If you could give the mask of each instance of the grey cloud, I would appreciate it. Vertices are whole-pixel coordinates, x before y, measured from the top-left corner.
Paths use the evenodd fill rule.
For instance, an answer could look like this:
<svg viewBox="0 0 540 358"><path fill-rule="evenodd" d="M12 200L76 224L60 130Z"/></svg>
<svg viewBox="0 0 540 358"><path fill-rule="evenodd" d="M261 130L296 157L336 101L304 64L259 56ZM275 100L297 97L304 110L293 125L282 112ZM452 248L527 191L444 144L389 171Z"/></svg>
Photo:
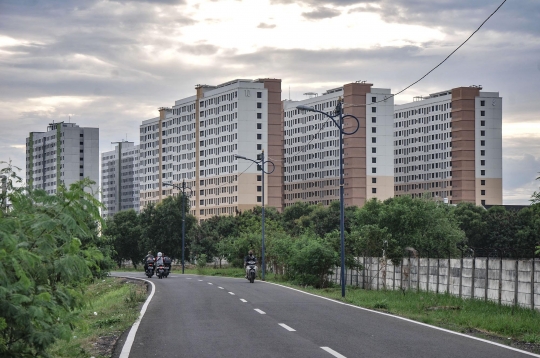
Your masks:
<svg viewBox="0 0 540 358"><path fill-rule="evenodd" d="M347 6L365 3L375 3L381 0L303 0L299 1L293 0L271 0L272 3L277 4L295 4L299 2L310 5L317 6L329 5L340 6Z"/></svg>
<svg viewBox="0 0 540 358"><path fill-rule="evenodd" d="M179 48L179 52L186 52L195 55L199 56L204 55L210 55L214 54L218 52L220 48L216 46L208 44L197 44L193 45L184 45Z"/></svg>
<svg viewBox="0 0 540 358"><path fill-rule="evenodd" d="M337 10L331 8L325 7L320 7L310 12L305 12L301 15L308 19L313 20L318 20L326 18L330 18L338 16L342 13L341 12Z"/></svg>
<svg viewBox="0 0 540 358"><path fill-rule="evenodd" d="M262 22L257 26L257 28L266 29L271 29L276 27L276 25L274 24L269 24Z"/></svg>

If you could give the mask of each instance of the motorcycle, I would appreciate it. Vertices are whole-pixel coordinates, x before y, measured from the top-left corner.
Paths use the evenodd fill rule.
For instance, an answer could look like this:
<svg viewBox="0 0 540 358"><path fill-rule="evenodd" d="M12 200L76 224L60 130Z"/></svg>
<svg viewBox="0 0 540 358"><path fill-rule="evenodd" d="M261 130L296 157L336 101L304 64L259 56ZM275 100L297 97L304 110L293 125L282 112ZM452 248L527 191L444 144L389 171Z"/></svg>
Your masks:
<svg viewBox="0 0 540 358"><path fill-rule="evenodd" d="M164 277L167 278L170 272L170 267L167 265L165 265L164 268L165 272L164 270Z"/></svg>
<svg viewBox="0 0 540 358"><path fill-rule="evenodd" d="M257 270L256 262L254 261L248 261L246 267L247 279L251 282L249 283L253 283L255 279Z"/></svg>
<svg viewBox="0 0 540 358"><path fill-rule="evenodd" d="M154 263L152 262L148 262L147 264L147 268L145 272L145 273L149 279L150 278L153 276L154 272Z"/></svg>
<svg viewBox="0 0 540 358"><path fill-rule="evenodd" d="M161 264L157 266L156 271L156 276L160 279L164 278L162 277L166 277L165 274L166 270L164 265Z"/></svg>

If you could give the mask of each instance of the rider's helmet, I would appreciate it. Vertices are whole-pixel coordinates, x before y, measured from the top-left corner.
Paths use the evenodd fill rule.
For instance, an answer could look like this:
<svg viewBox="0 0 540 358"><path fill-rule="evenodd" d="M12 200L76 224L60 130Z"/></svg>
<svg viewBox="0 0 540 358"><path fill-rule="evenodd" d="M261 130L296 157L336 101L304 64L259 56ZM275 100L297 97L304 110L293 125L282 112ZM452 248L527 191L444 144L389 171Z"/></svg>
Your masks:
<svg viewBox="0 0 540 358"><path fill-rule="evenodd" d="M248 254L249 256L253 256L253 250L249 250Z"/></svg>
<svg viewBox="0 0 540 358"><path fill-rule="evenodd" d="M157 256L160 257L162 257L162 253L160 252L158 252Z"/></svg>
<svg viewBox="0 0 540 358"><path fill-rule="evenodd" d="M152 255L152 252L150 251L148 251L148 255Z"/></svg>

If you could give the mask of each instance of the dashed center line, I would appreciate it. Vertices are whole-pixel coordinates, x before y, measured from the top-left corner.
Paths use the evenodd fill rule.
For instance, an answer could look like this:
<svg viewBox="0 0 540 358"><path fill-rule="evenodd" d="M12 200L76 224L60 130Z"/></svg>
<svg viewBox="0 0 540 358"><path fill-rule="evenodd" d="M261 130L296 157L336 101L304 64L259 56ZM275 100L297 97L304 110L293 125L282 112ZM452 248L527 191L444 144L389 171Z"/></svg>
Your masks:
<svg viewBox="0 0 540 358"><path fill-rule="evenodd" d="M265 312L259 309L254 309L255 311L261 314L267 314Z"/></svg>
<svg viewBox="0 0 540 358"><path fill-rule="evenodd" d="M279 325L287 330L293 332L291 331L296 331L296 330L287 325L283 323L279 323Z"/></svg>
<svg viewBox="0 0 540 358"><path fill-rule="evenodd" d="M218 286L219 289L223 289L225 288L221 287Z"/></svg>
<svg viewBox="0 0 540 358"><path fill-rule="evenodd" d="M209 283L207 284L212 285L214 284L209 282Z"/></svg>
<svg viewBox="0 0 540 358"><path fill-rule="evenodd" d="M239 300L245 303L248 301L244 299L241 299Z"/></svg>
<svg viewBox="0 0 540 358"><path fill-rule="evenodd" d="M321 347L321 349L322 349L329 353L335 357L340 358L346 358L346 357L337 352L332 349L328 347Z"/></svg>
<svg viewBox="0 0 540 358"><path fill-rule="evenodd" d="M234 295L236 295L232 292L228 292L229 294Z"/></svg>
<svg viewBox="0 0 540 358"><path fill-rule="evenodd" d="M197 281L202 282L204 280L199 280Z"/></svg>

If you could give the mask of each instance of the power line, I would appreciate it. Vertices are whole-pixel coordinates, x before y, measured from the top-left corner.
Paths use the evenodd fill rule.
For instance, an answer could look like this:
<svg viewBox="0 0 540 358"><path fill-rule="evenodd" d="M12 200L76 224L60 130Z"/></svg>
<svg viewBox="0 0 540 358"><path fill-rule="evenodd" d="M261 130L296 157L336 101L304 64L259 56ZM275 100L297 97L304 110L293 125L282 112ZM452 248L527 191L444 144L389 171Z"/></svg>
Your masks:
<svg viewBox="0 0 540 358"><path fill-rule="evenodd" d="M396 96L402 93L422 80L426 77L445 62L456 52L475 35L492 16L500 9L507 0L504 0L479 26L472 34L455 49L443 60L433 68L420 78L411 84L400 91L385 98L376 102L374 102L371 104L382 102L388 99ZM354 104L350 106L355 106Z"/></svg>
<svg viewBox="0 0 540 358"><path fill-rule="evenodd" d="M253 161L243 172L238 175L238 177L239 177L247 171L254 163Z"/></svg>

